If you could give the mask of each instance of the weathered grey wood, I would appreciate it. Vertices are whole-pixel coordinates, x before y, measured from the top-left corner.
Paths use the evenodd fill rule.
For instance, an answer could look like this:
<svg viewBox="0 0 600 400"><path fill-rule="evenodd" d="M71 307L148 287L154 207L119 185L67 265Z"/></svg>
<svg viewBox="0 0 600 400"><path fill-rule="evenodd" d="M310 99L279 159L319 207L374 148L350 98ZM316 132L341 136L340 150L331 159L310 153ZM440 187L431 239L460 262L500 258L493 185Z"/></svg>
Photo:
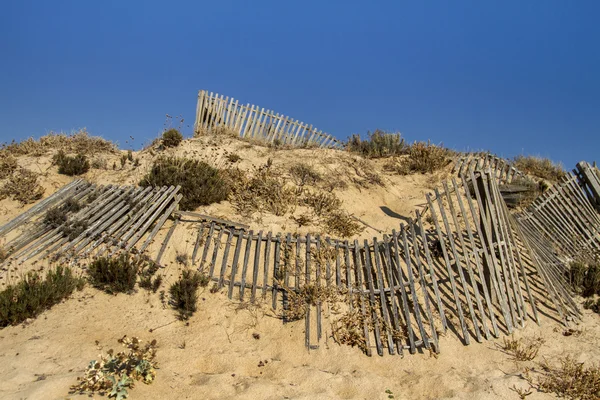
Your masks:
<svg viewBox="0 0 600 400"><path fill-rule="evenodd" d="M392 229L392 240L393 246L392 255L392 259L395 263L396 278L400 287L401 298L402 302L402 307L404 314L410 351L412 354L415 350L415 340L414 335L408 302L408 297L407 295L403 277L401 260L400 255L400 247L398 241L398 236L396 231Z"/></svg>
<svg viewBox="0 0 600 400"><path fill-rule="evenodd" d="M281 273L279 264L280 262L281 238L281 234L277 233L275 240L274 263L273 280L272 303L272 308L275 309L277 308L277 296L279 289L280 284L278 283L281 279Z"/></svg>
<svg viewBox="0 0 600 400"><path fill-rule="evenodd" d="M262 230L258 232L258 237L256 241L256 246L255 251L253 271L253 276L251 296L251 300L252 304L255 301L258 282L259 263L260 259L260 252L261 248L263 231Z"/></svg>
<svg viewBox="0 0 600 400"><path fill-rule="evenodd" d="M203 221L200 225L192 254L191 264L194 266L196 262L197 253L199 248L200 243L205 229L206 225Z"/></svg>
<svg viewBox="0 0 600 400"><path fill-rule="evenodd" d="M244 299L244 292L246 281L246 277L248 266L249 259L253 240L253 231L250 231L247 238L244 256L241 277L241 282L239 298L242 303Z"/></svg>
<svg viewBox="0 0 600 400"><path fill-rule="evenodd" d="M362 294L358 294L359 298L361 312L363 324L363 333L365 341L365 348L367 356L372 356L368 323L367 322L368 318L367 313L364 297ZM354 240L354 255L355 269L357 283L359 288L363 287L362 277L363 269L361 262L360 251L358 240Z"/></svg>
<svg viewBox="0 0 600 400"><path fill-rule="evenodd" d="M220 248L221 244L222 236L224 231L222 227L221 227L218 234L217 238L214 244L213 254L211 260L210 266L209 269L209 278L213 280L214 272L217 260L218 252Z"/></svg>
<svg viewBox="0 0 600 400"><path fill-rule="evenodd" d="M310 263L311 254L310 253L311 242L310 238L310 234L307 234L306 239L306 251L305 258L306 256L305 265L305 282L304 282L306 286L310 285L311 276ZM305 305L306 309L305 324L305 344L308 350L311 348L310 334L311 306L307 300ZM296 290L301 290L297 285ZM297 242L297 249L299 245Z"/></svg>
<svg viewBox="0 0 600 400"><path fill-rule="evenodd" d="M265 299L269 280L269 269L270 255L271 247L272 233L270 230L267 234L265 247L264 266L263 278L262 297ZM276 279L273 277L273 281Z"/></svg>
<svg viewBox="0 0 600 400"><path fill-rule="evenodd" d="M442 305L441 299L438 286L438 281L435 273L434 264L430 254L429 245L426 232L423 227L421 215L419 211L416 211L416 217L418 228L419 235L418 235L421 239L423 249L426 259L427 264L429 267L429 275L431 279L437 306L438 313L439 313L443 328L445 333L448 327L444 309Z"/></svg>
<svg viewBox="0 0 600 400"><path fill-rule="evenodd" d="M389 311L387 307L387 302L386 295L384 290L383 273L382 275L380 256L379 248L379 244L376 238L373 238L373 251L375 263L374 264L376 268L377 284L379 291L380 306L384 321L387 335L388 343L388 350L392 355L395 354L393 335L391 330L392 326L391 320L389 315Z"/></svg>
<svg viewBox="0 0 600 400"><path fill-rule="evenodd" d="M235 279L237 272L238 262L240 253L242 246L243 237L243 233L240 229L237 234L237 239L234 251L234 256L231 268L231 273L229 286L228 291L228 296L230 300L232 297Z"/></svg>
<svg viewBox="0 0 600 400"><path fill-rule="evenodd" d="M316 253L320 256L316 258L316 282L317 292L321 291L320 290L321 284L321 267L322 269L321 261L322 257L320 257L321 253L321 238L317 234L315 247ZM322 336L321 313L322 303L319 298L316 305L317 315L317 339L319 342Z"/></svg>
<svg viewBox="0 0 600 400"><path fill-rule="evenodd" d="M411 258L407 238L406 230L404 226L401 226L402 241L403 241L405 256L405 261L407 268L407 273L409 285L410 288L415 318L422 340L426 348L429 348L429 343L427 335L424 328L421 315L421 311L414 282L414 279L411 262ZM397 241L397 237L393 240Z"/></svg>
<svg viewBox="0 0 600 400"><path fill-rule="evenodd" d="M399 307L397 299L397 292L394 288L393 269L391 258L390 249L391 244L386 234L383 236L384 258L384 264L383 269L386 270L388 283L390 287L390 294L389 299L392 306L392 321L394 329L398 332L402 332L401 321L398 311ZM396 337L396 347L399 354L402 355L403 351L403 345L400 339Z"/></svg>
<svg viewBox="0 0 600 400"><path fill-rule="evenodd" d="M164 253L172 236L179 221L179 220L175 219L164 240L161 247L159 252L155 260L156 264L160 265L161 260Z"/></svg>
<svg viewBox="0 0 600 400"><path fill-rule="evenodd" d="M339 252L339 242L336 241L335 245L336 263L336 283L337 287L341 287L341 270ZM346 241L346 248L348 248L347 243Z"/></svg>
<svg viewBox="0 0 600 400"><path fill-rule="evenodd" d="M490 296L490 292L491 288L488 288L479 254L479 249L475 242L474 236L464 204L460 195L458 185L455 179L453 177L452 182L455 191L460 212L463 217L463 219L471 247L473 256L475 260L476 271L484 293L485 307L488 311L490 320L492 325L493 334L496 338L499 334L492 302ZM466 196L470 199L470 195L468 187L465 188ZM471 279L473 286L475 288L476 284L474 279ZM486 336L490 329L486 329L487 325L483 326L486 331ZM476 221L474 215L472 220ZM482 312L482 318L485 316ZM481 252L485 252L484 248ZM465 249L467 248L463 245Z"/></svg>
<svg viewBox="0 0 600 400"><path fill-rule="evenodd" d="M473 290L475 301L480 317L482 326L486 339L490 340L490 333L485 318L485 314L482 303L480 293L478 289L477 282L474 275L470 257L468 257L468 250L464 241L460 224L454 206L452 198L449 193L447 182L443 182L443 186L446 192L446 198L450 215L456 231L458 239L458 246L455 242L456 247L462 249L462 259L467 269L469 280L468 284ZM456 196L460 201L460 196L457 189L455 192ZM460 258L460 254L457 250L457 254ZM466 220L465 224L469 222Z"/></svg>
<svg viewBox="0 0 600 400"><path fill-rule="evenodd" d="M383 350L381 338L381 334L379 324L379 318L377 312L377 307L372 279L371 255L368 240L364 240L364 253L365 261L363 270L365 281L369 290L369 307L371 311L371 315L377 351L380 356L383 356Z"/></svg>
<svg viewBox="0 0 600 400"><path fill-rule="evenodd" d="M492 237L491 229L484 215L485 211L482 200L482 196L478 189L474 173L470 170L470 177L474 188L473 193L476 199L476 203L481 214L478 216L474 206L465 175L462 176L463 183L463 187L466 193L466 198L470 208L473 220L476 222L481 215L481 224L475 223L479 239L484 251L483 252L486 263L489 273L490 281L495 291L498 302L503 315L505 324L509 333L512 332L512 323L508 309L504 291L501 286L501 279L497 266L498 264L493 247L489 247L485 240Z"/></svg>
<svg viewBox="0 0 600 400"><path fill-rule="evenodd" d="M193 212L183 211L179 211L175 214L182 217L187 216L197 218L203 221L209 221L226 226L230 226L239 229L249 229L249 226L244 224L239 223L218 218L206 215Z"/></svg>
<svg viewBox="0 0 600 400"><path fill-rule="evenodd" d="M443 256L451 286L452 291L457 313L459 318L465 344L469 344L470 340L462 309L461 301L458 294L453 272L446 248L445 240L441 231L435 210L429 194L426 194L427 203L429 204L429 211L431 212L439 242L441 247Z"/></svg>
<svg viewBox="0 0 600 400"><path fill-rule="evenodd" d="M351 275L351 270L349 248L349 244L347 240L345 240L344 243L344 260L346 268L346 285L350 298L352 298L353 290ZM353 308L352 302L350 302L350 310L354 309Z"/></svg>

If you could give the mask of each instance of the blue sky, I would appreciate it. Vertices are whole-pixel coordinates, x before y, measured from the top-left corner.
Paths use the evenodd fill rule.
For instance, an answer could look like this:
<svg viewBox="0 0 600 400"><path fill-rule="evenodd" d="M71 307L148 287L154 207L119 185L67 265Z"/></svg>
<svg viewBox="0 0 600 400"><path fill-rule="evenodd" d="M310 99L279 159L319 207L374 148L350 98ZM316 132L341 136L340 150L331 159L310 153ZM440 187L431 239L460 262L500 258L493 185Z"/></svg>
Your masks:
<svg viewBox="0 0 600 400"><path fill-rule="evenodd" d="M184 134L191 135L198 89L207 89L305 121L342 139L378 128L400 132L410 141L428 139L459 150L489 150L508 158L522 153L546 156L572 169L580 159L597 160L600 139L600 1L414 1L410 2L302 1L213 1L209 2L107 1L3 1L0 21L0 141L40 136L50 131L67 131L85 126L90 133L118 141L123 148L137 148L160 133L167 114L185 117Z"/></svg>

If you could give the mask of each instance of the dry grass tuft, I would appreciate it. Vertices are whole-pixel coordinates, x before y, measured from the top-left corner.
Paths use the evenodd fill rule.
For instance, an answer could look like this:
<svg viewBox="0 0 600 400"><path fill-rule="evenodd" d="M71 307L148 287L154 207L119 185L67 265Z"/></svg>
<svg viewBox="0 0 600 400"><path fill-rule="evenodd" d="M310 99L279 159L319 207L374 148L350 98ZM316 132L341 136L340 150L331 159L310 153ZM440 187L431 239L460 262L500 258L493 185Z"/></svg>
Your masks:
<svg viewBox="0 0 600 400"><path fill-rule="evenodd" d="M390 133L377 129L372 133L368 131L368 139L363 141L358 133L351 136L346 145L346 149L350 152L359 154L366 158L379 158L395 156L406 154L408 147L405 142L400 133Z"/></svg>
<svg viewBox="0 0 600 400"><path fill-rule="evenodd" d="M12 142L8 144L4 144L0 150L1 155L8 154L18 156L26 155L39 156L46 154L49 150L62 150L68 153L75 153L87 155L110 152L113 153L117 151L115 144L100 137L90 136L86 130L83 129L75 133L70 134L58 133L51 133L42 137L38 140L29 138L21 142Z"/></svg>
<svg viewBox="0 0 600 400"><path fill-rule="evenodd" d="M355 236L364 231L365 227L352 218L346 211L338 210L324 217L323 226L328 234L335 235L344 238Z"/></svg>
<svg viewBox="0 0 600 400"><path fill-rule="evenodd" d="M296 185L301 186L310 185L314 185L322 180L321 176L312 166L305 163L298 163L291 166L289 170L292 179Z"/></svg>
<svg viewBox="0 0 600 400"><path fill-rule="evenodd" d="M18 164L16 158L9 154L4 155L0 154L0 179L4 179L12 175L18 168Z"/></svg>
<svg viewBox="0 0 600 400"><path fill-rule="evenodd" d="M343 314L338 319L333 322L332 331L333 339L339 344L347 345L352 347L356 346L366 353L367 349L366 339L364 333L364 316L357 307L354 307L352 311L349 310Z"/></svg>
<svg viewBox="0 0 600 400"><path fill-rule="evenodd" d="M559 360L561 364L557 367L550 366L547 362L542 364L543 372L537 383L540 391L555 394L559 397L575 400L596 400L600 398L600 366L594 365L586 368L584 364L576 361L568 356Z"/></svg>
<svg viewBox="0 0 600 400"><path fill-rule="evenodd" d="M541 337L526 339L515 339L513 334L510 338L504 337L502 346L500 345L501 349L512 356L516 361L531 361L536 357L541 347L546 341Z"/></svg>
<svg viewBox="0 0 600 400"><path fill-rule="evenodd" d="M19 202L24 205L27 204L32 203L42 198L45 190L38 182L38 174L23 168L19 168L16 173L12 174L0 189L0 199L9 198Z"/></svg>
<svg viewBox="0 0 600 400"><path fill-rule="evenodd" d="M556 182L566 174L561 164L552 162L552 161L546 158L531 156L516 156L512 162L514 167L527 174L550 181Z"/></svg>
<svg viewBox="0 0 600 400"><path fill-rule="evenodd" d="M305 191L301 197L302 204L313 209L315 214L320 217L328 215L340 210L342 202L339 198L332 193L315 191Z"/></svg>
<svg viewBox="0 0 600 400"><path fill-rule="evenodd" d="M266 212L279 216L282 216L289 212L293 212L297 203L295 190L287 186L285 180L281 174L273 170L270 159L266 164L258 168L250 179L238 170L229 171L233 182L233 186L232 195L230 200L235 210L243 216L250 216L257 212L261 213Z"/></svg>
<svg viewBox="0 0 600 400"><path fill-rule="evenodd" d="M429 142L416 142L408 147L407 155L393 160L386 164L384 168L389 171L394 172L400 175L408 175L414 173L432 173L445 167L450 163L454 154L452 150L433 144Z"/></svg>
<svg viewBox="0 0 600 400"><path fill-rule="evenodd" d="M78 154L74 156L70 156L66 154L63 150L58 150L60 151L53 156L53 161L58 167L58 173L61 174L71 176L76 176L81 175L89 171L90 167L90 163L86 156L82 154Z"/></svg>

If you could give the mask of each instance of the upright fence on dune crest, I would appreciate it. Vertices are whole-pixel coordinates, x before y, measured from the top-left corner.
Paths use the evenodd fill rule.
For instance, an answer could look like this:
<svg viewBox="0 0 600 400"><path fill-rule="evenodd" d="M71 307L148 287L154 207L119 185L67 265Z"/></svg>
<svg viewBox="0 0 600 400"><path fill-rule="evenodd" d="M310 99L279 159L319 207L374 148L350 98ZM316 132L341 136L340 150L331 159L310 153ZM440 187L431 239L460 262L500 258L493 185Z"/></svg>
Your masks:
<svg viewBox="0 0 600 400"><path fill-rule="evenodd" d="M238 100L202 90L199 92L194 131L196 135L204 131L209 131L218 127L223 126L237 133L240 137L250 139L292 146L314 146L324 148L343 148L343 143L330 135L318 130L312 126L291 118L251 104L239 104Z"/></svg>

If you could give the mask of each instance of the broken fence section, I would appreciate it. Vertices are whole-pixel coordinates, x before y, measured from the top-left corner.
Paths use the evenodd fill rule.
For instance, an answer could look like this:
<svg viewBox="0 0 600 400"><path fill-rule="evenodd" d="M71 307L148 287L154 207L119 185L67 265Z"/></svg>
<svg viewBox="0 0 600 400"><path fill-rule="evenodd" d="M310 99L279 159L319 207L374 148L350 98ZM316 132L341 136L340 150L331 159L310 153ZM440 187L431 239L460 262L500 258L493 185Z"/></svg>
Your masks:
<svg viewBox="0 0 600 400"><path fill-rule="evenodd" d="M343 148L344 144L332 136L314 128L313 126L263 108L249 104L243 105L236 100L216 93L201 90L199 94L194 129L196 135L204 130L211 130L220 126L226 127L236 132L240 137L291 146L305 146L310 145L325 148Z"/></svg>
<svg viewBox="0 0 600 400"><path fill-rule="evenodd" d="M82 180L75 180L5 225L0 228L0 236L6 241L3 247L7 250L8 257L4 264L19 265L27 261L46 258L76 260L81 258L115 253L122 250L142 253L149 246L168 217L176 210L181 197L178 187L147 188L131 186L96 185Z"/></svg>

